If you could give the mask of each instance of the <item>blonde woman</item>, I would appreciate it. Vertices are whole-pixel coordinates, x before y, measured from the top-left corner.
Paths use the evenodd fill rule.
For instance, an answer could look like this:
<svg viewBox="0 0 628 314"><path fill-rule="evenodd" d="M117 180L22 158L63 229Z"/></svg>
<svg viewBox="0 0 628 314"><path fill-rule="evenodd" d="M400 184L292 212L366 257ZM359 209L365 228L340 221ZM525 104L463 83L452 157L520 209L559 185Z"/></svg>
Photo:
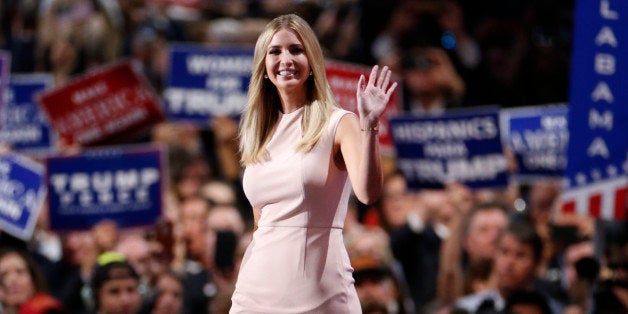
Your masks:
<svg viewBox="0 0 628 314"><path fill-rule="evenodd" d="M257 40L254 55L254 65L249 91L249 100L241 122L240 134L242 163L246 167L243 179L244 190L253 208L256 227L253 238L243 258L232 300L231 313L361 313L360 304L353 284L352 271L342 237L342 230L351 188L361 202L371 203L379 197L382 187L382 175L377 134L378 120L396 86L395 82L389 87L391 71L387 68L373 67L369 80L361 76L357 89L359 117L337 107L326 78L323 56L317 38L308 24L297 15L283 15L271 21Z"/></svg>

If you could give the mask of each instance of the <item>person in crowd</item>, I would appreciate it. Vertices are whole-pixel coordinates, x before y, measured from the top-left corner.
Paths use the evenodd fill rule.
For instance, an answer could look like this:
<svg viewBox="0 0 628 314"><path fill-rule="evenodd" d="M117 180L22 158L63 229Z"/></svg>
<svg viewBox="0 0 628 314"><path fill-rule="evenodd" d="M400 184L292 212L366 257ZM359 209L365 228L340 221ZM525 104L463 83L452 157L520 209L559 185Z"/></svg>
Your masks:
<svg viewBox="0 0 628 314"><path fill-rule="evenodd" d="M410 295L407 282L400 263L394 259L390 246L390 240L388 235L381 227L370 227L362 229L360 232L355 232L346 236L346 246L352 266L354 269L354 277L356 280L356 289L364 311L366 303L381 304L385 306L395 313L411 313L415 312L414 303ZM374 272L383 275L375 279L386 277L386 280L370 280L369 274ZM366 278L365 284L361 289L359 279L362 274L367 274L362 278ZM366 270L361 273L360 270Z"/></svg>
<svg viewBox="0 0 628 314"><path fill-rule="evenodd" d="M368 80L361 75L356 92L359 117L337 108L326 78L323 55L315 34L307 22L298 16L292 14L277 17L268 24L256 43L248 103L242 118L240 137L242 161L246 168L243 179L244 189L253 208L257 229L241 266L232 300L231 313L283 311L287 306L297 311L356 313L361 311L342 237L342 230L351 186L360 201L366 204L372 203L381 195L382 175L379 159L379 144L377 135L379 120L397 83L390 84L391 71L387 68L373 67Z"/></svg>
<svg viewBox="0 0 628 314"><path fill-rule="evenodd" d="M382 196L379 201L378 208L380 216L379 219L380 224L387 232L391 233L398 229L403 227L407 222L408 215L414 202L416 201L415 193L408 191L406 180L402 173L397 172L384 179L383 191Z"/></svg>
<svg viewBox="0 0 628 314"><path fill-rule="evenodd" d="M409 305L404 298L404 293L391 269L385 264L380 264L376 258L365 255L351 260L354 270L355 286L364 312L375 305L379 305L385 309L385 313L394 314L413 313L414 309L411 303Z"/></svg>
<svg viewBox="0 0 628 314"><path fill-rule="evenodd" d="M48 314L61 314L68 313L61 302L48 293L45 279L37 263L26 252L12 248L3 248L0 252L0 308L2 313L9 314L27 313Z"/></svg>
<svg viewBox="0 0 628 314"><path fill-rule="evenodd" d="M508 299L515 291L521 290L536 291L542 295L555 314L562 313L562 305L552 298L545 292L535 285L535 281L538 277L537 273L541 265L542 258L543 242L530 222L521 218L511 219L507 228L499 237L497 250L494 259L494 268L496 279L496 288L482 291L457 299L456 307L475 313L491 310L496 311L504 310Z"/></svg>
<svg viewBox="0 0 628 314"><path fill-rule="evenodd" d="M235 206L237 203L237 199L236 192L234 188L229 182L221 180L215 179L206 183L201 189L201 195L206 199L213 204L218 205Z"/></svg>
<svg viewBox="0 0 628 314"><path fill-rule="evenodd" d="M183 313L203 313L207 311L212 297L216 294L216 289L211 274L207 268L208 262L207 236L208 230L207 219L210 208L209 204L203 197L197 196L186 199L181 205L181 219L179 227L184 249L184 255L177 258L175 269L182 268L184 288L183 292L184 300L184 306Z"/></svg>
<svg viewBox="0 0 628 314"><path fill-rule="evenodd" d="M231 305L231 296L233 292L237 272L236 267L236 252L238 248L239 238L246 232L246 227L238 209L231 205L217 205L212 207L207 218L207 232L208 244L206 245L208 257L206 267L211 274L217 290L216 296L211 305L213 309L212 312L228 312Z"/></svg>
<svg viewBox="0 0 628 314"><path fill-rule="evenodd" d="M175 201L180 205L186 198L199 197L201 189L212 177L211 168L206 158L199 152L191 152L184 148L177 146L169 146L170 174L171 178L170 183L171 191Z"/></svg>
<svg viewBox="0 0 628 314"><path fill-rule="evenodd" d="M552 311L547 301L542 294L535 291L518 290L511 293L506 303L505 309L504 313L517 314L552 314Z"/></svg>
<svg viewBox="0 0 628 314"><path fill-rule="evenodd" d="M64 235L62 243L64 257L61 261L61 270L65 267L67 273L64 284L60 288L60 298L63 303L70 312L78 314L90 313L93 309L94 304L89 282L95 266L98 255L99 256L92 231L73 231Z"/></svg>
<svg viewBox="0 0 628 314"><path fill-rule="evenodd" d="M150 307L144 313L157 314L175 314L182 313L183 307L183 286L182 279L176 274L173 272L167 271L158 276L153 297L153 301Z"/></svg>
<svg viewBox="0 0 628 314"><path fill-rule="evenodd" d="M152 254L148 241L140 235L135 234L131 234L122 237L114 249L117 252L121 253L134 269L140 278L140 282L139 289L142 296L143 302L148 302L152 296L153 292L153 285L156 281L151 272L150 265L149 265Z"/></svg>
<svg viewBox="0 0 628 314"><path fill-rule="evenodd" d="M122 254L112 251L102 253L98 257L97 264L93 272L90 282L95 304L94 311L95 314L139 313L142 303L139 289L140 281L139 276Z"/></svg>
<svg viewBox="0 0 628 314"><path fill-rule="evenodd" d="M104 219L95 224L91 229L91 233L93 237L96 248L98 254L114 250L115 247L119 240L119 228L116 222L112 220L108 219Z"/></svg>
<svg viewBox="0 0 628 314"><path fill-rule="evenodd" d="M488 289L494 286L493 266L498 238L508 224L508 208L500 203L483 203L472 205L461 201L457 202L460 215L452 215L452 223L448 226L452 232L444 242L441 252L439 266L438 293L441 300L449 304L464 295ZM450 193L471 193L468 190L450 187Z"/></svg>
<svg viewBox="0 0 628 314"><path fill-rule="evenodd" d="M437 278L439 270L440 251L444 240L449 237L450 231L448 225L451 220L452 214L456 212L456 206L446 190L424 190L419 193L409 212L406 224L402 227L391 233L391 247L395 257L402 266L408 286L416 307L419 309L435 299L436 295Z"/></svg>

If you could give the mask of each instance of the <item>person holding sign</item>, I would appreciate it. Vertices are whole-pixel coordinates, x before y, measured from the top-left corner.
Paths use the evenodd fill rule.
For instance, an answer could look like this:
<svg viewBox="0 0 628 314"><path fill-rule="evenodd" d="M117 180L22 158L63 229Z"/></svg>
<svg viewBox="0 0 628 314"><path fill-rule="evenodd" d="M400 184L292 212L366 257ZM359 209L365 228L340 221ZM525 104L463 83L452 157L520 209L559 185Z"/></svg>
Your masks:
<svg viewBox="0 0 628 314"><path fill-rule="evenodd" d="M356 93L359 117L338 107L334 100L327 80L321 48L311 27L299 16L290 14L277 17L268 24L258 39L255 48L248 103L241 121L240 136L241 161L246 168L243 177L244 190L253 208L256 229L242 261L232 300L231 313L299 313L308 312L331 313L361 313L348 256L343 241L342 231L351 189L362 203L372 203L379 197L382 189L382 176L377 135L379 119L397 83L390 84L391 70L374 66L368 79L360 77Z"/></svg>

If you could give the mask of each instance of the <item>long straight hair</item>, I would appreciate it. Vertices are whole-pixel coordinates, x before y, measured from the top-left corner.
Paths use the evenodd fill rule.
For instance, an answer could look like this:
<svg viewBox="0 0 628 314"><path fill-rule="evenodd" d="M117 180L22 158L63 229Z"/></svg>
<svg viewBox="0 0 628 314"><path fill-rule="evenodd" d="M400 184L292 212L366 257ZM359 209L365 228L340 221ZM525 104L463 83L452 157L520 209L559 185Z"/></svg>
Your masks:
<svg viewBox="0 0 628 314"><path fill-rule="evenodd" d="M265 80L265 59L268 47L274 34L282 29L288 30L295 33L303 43L305 53L310 65L312 72L307 81L307 90L306 101L302 121L302 137L295 147L296 151L308 152L318 142L322 135L332 112L333 108L337 106L327 80L323 54L320 45L314 32L305 20L295 14L288 14L277 17L268 23L256 42L253 60L253 68L248 93L248 101L241 120L239 135L240 143L241 162L245 166L263 161L265 157L265 148L278 121L281 107L280 97L276 88L270 80Z"/></svg>

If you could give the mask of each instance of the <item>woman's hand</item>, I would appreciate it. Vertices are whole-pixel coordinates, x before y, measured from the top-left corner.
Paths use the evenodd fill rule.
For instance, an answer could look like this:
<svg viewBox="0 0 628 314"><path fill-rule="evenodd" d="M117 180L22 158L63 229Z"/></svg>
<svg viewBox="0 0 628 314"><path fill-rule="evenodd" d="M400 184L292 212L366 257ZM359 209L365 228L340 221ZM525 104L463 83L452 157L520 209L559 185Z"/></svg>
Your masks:
<svg viewBox="0 0 628 314"><path fill-rule="evenodd" d="M375 65L372 69L367 84L365 84L365 77L361 74L357 88L357 105L360 118L361 129L372 129L378 126L379 118L384 111L389 100L397 85L396 81L389 87L391 72L387 66L384 66L378 75L379 66Z"/></svg>

